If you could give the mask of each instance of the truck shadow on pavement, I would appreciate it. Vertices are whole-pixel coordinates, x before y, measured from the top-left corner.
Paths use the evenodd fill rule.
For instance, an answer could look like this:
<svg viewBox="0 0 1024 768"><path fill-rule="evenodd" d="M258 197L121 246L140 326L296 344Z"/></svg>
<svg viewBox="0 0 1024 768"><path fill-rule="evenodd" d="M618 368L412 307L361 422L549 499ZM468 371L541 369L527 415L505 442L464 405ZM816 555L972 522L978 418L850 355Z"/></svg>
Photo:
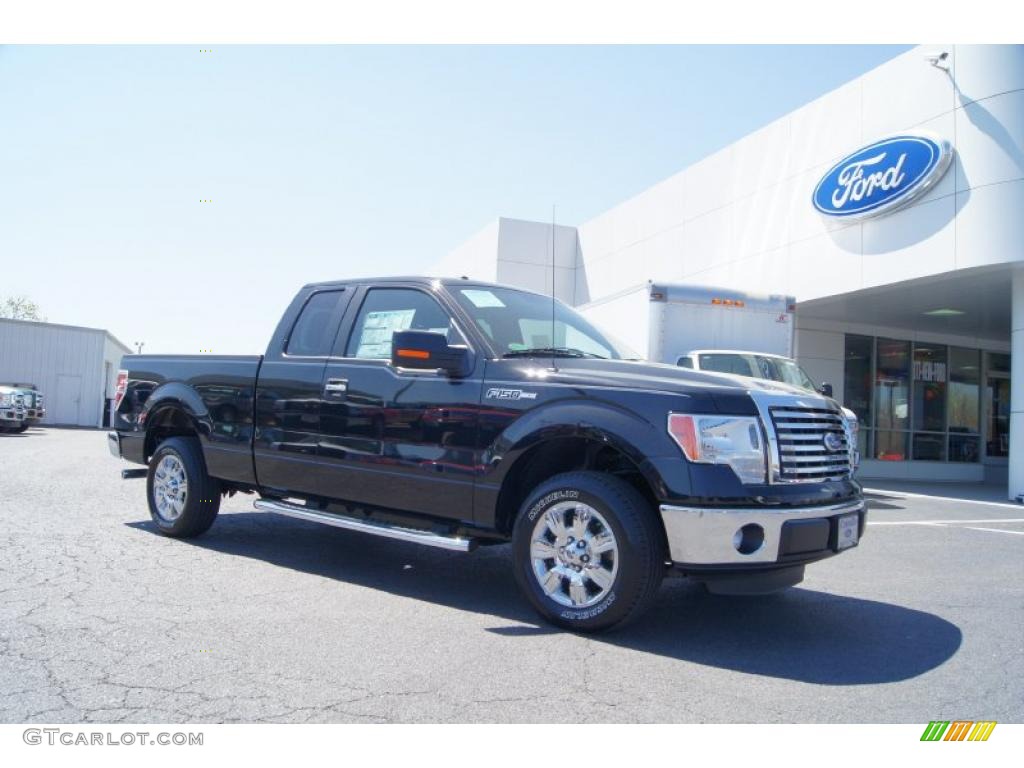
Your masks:
<svg viewBox="0 0 1024 768"><path fill-rule="evenodd" d="M919 676L943 664L957 652L963 640L957 626L933 614L896 605L796 587L775 595L756 597L713 596L688 579L668 576L652 609L632 625L585 639L712 667L824 685L860 685L894 682ZM167 541L170 546L193 546L222 554L260 560L273 565L460 610L492 616L512 622L486 629L497 635L517 637L562 633L539 620L519 592L513 576L509 546L482 547L469 554L446 552L409 543L373 537L265 513L223 513L209 532L193 541ZM156 534L156 527L149 520L125 525Z"/></svg>

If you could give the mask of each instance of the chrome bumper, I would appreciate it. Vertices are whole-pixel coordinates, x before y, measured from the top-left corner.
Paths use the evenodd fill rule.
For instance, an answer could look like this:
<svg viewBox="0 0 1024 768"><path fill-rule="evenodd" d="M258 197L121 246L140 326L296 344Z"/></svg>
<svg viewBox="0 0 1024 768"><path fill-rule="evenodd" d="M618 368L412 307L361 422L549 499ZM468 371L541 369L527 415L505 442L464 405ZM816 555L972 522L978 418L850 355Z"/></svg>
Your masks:
<svg viewBox="0 0 1024 768"><path fill-rule="evenodd" d="M778 560L783 525L790 520L827 519L846 514L860 513L866 508L863 499L829 506L758 508L702 508L661 505L660 509L668 540L672 562L691 565L739 565L772 563ZM734 536L744 526L749 524L760 526L763 531L763 542L759 548L748 554L739 553L733 542Z"/></svg>
<svg viewBox="0 0 1024 768"><path fill-rule="evenodd" d="M0 421L21 422L25 420L26 416L25 411L11 408L0 409Z"/></svg>
<svg viewBox="0 0 1024 768"><path fill-rule="evenodd" d="M107 444L111 454L116 458L122 458L120 443L120 436L115 432L109 432L107 435Z"/></svg>

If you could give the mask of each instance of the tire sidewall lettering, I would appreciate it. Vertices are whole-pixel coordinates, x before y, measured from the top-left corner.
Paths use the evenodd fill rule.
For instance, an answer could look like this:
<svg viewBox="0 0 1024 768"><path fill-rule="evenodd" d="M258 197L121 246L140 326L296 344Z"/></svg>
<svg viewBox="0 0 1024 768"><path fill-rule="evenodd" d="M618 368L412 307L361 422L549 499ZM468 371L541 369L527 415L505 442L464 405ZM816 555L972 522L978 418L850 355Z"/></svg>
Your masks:
<svg viewBox="0 0 1024 768"><path fill-rule="evenodd" d="M598 604L585 609L577 610L566 609L560 613L560 617L564 619L577 621L590 619L600 615L613 605L616 599L616 594L613 590Z"/></svg>
<svg viewBox="0 0 1024 768"><path fill-rule="evenodd" d="M549 493L539 500L532 506L527 514L528 519L533 523L539 514L547 507L556 502L571 500L578 500L580 497L580 491L573 489L560 489Z"/></svg>

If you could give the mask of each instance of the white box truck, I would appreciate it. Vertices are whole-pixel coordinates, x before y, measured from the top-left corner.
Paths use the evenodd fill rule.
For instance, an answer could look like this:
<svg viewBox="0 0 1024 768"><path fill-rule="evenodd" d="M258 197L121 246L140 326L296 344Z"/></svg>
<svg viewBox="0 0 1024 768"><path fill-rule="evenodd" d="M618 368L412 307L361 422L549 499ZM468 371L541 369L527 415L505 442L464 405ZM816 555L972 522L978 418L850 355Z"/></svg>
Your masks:
<svg viewBox="0 0 1024 768"><path fill-rule="evenodd" d="M750 294L729 289L648 282L577 308L583 315L651 361L676 364L681 356L696 349L725 349L767 353L792 358L794 349L795 300L792 296Z"/></svg>

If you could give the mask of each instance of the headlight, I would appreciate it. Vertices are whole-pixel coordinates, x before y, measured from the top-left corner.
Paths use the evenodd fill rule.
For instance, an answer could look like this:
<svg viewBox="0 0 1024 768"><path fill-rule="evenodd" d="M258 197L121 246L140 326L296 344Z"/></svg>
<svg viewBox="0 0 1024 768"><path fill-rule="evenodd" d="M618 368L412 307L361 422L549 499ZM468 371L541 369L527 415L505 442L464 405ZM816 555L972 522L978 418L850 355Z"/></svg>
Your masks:
<svg viewBox="0 0 1024 768"><path fill-rule="evenodd" d="M849 410L844 408L843 413L847 429L847 436L849 447L851 470L856 471L859 466L860 457L859 450L859 421L855 413Z"/></svg>
<svg viewBox="0 0 1024 768"><path fill-rule="evenodd" d="M681 449L688 460L696 463L729 465L743 484L760 484L765 482L766 468L766 458L759 420L753 417L678 414L670 413L668 419L668 432Z"/></svg>

